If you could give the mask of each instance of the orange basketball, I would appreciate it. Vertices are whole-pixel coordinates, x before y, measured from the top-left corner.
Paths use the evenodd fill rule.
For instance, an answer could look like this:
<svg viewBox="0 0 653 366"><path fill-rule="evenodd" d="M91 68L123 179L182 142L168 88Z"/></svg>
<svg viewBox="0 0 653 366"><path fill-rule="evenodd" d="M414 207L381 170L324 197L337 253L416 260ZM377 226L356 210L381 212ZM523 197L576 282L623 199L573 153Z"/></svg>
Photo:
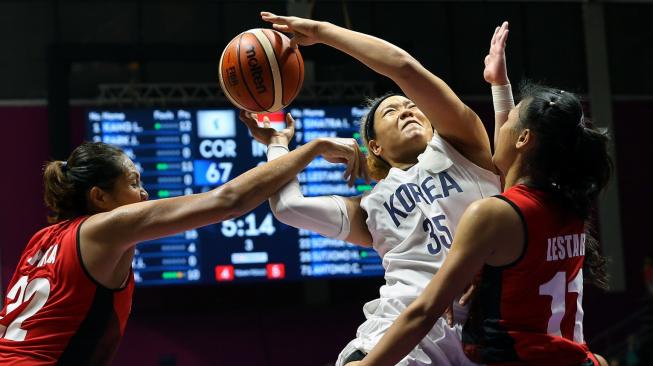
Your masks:
<svg viewBox="0 0 653 366"><path fill-rule="evenodd" d="M281 33L271 29L251 29L236 36L225 48L220 58L219 67L219 78L221 87L225 95L236 107L253 112L274 112L283 108L293 101L301 88L304 77L304 66L302 57L298 49L290 47L290 41L288 37Z"/></svg>

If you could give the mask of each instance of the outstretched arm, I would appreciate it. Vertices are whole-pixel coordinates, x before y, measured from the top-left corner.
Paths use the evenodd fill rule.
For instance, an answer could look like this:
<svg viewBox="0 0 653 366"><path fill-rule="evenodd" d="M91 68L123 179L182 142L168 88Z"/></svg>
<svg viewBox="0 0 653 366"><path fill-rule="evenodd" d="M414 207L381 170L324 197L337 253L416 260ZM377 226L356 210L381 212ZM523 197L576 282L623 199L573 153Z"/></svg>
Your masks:
<svg viewBox="0 0 653 366"><path fill-rule="evenodd" d="M498 140L498 134L501 127L507 120L509 111L514 107L514 102L510 82L508 78L505 53L505 49L509 31L509 25L506 20L501 26L496 27L492 38L488 55L484 58L485 68L483 74L484 78L492 87L492 95L495 114L494 144L495 151Z"/></svg>
<svg viewBox="0 0 653 366"><path fill-rule="evenodd" d="M208 192L166 199L143 202L122 206L111 211L93 215L82 226L82 241L88 243L96 243L112 250L122 252L139 242L166 236L239 216L251 210L262 203L282 186L294 177L317 156L331 148L329 144L319 140L315 140L276 160L250 170L219 187Z"/></svg>
<svg viewBox="0 0 653 366"><path fill-rule="evenodd" d="M267 21L273 23L274 28L281 31L294 33L294 39L297 44L304 45L323 43L349 54L375 71L392 79L428 118L438 133L475 164L490 170L494 168L491 162L490 145L487 133L477 114L464 104L445 82L430 72L404 50L386 41L369 35L353 31L325 22L319 22L304 18L279 16L266 12L261 12L262 18Z"/></svg>
<svg viewBox="0 0 653 366"><path fill-rule="evenodd" d="M491 256L497 247L498 238L510 240L519 240L520 236L515 233L514 227L519 227L519 218L514 210L504 201L494 198L488 198L474 203L466 210L461 219L450 251L443 265L420 296L400 315L379 342L361 362L348 364L366 366L395 365L423 339L455 297L460 294Z"/></svg>

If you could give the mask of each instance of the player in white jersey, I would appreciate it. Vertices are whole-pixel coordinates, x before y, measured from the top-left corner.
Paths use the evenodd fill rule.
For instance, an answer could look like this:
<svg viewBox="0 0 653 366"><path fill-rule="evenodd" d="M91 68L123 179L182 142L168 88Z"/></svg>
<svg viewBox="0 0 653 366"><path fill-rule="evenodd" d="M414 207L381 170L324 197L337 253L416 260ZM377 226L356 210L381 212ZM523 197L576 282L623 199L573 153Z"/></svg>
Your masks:
<svg viewBox="0 0 653 366"><path fill-rule="evenodd" d="M466 207L474 201L500 193L500 182L492 164L489 138L478 116L461 101L445 83L427 70L406 52L380 39L325 23L293 17L282 17L262 12L263 19L272 22L278 30L294 33L294 41L301 45L324 43L343 51L396 82L407 97L396 94L382 97L373 102L367 117L361 123L362 136L370 152L366 160L372 176L380 182L372 190L361 197L303 197L296 180L283 188L270 202L274 214L281 221L293 226L313 230L323 235L365 246L373 246L383 259L386 283L380 290L380 298L366 304L363 309L367 319L358 329L356 338L348 344L338 357L337 366L361 359L375 345L399 314L419 295L442 264L451 244L456 225ZM454 306L456 325L450 328L442 318L413 351L401 361L401 365L461 365L470 363L463 354L460 342L461 325L466 316L464 307ZM260 128L251 116L241 112L241 118L248 126L257 140L269 145L268 158L272 159L286 152L292 129L279 134L267 127ZM345 174L351 184L358 175L365 175L364 158L354 139L339 139L343 149L349 149L351 154ZM504 47L507 28L506 23L501 29L497 28L494 39L500 39L485 65L493 74L505 74ZM508 80L506 75L498 82L507 86Z"/></svg>

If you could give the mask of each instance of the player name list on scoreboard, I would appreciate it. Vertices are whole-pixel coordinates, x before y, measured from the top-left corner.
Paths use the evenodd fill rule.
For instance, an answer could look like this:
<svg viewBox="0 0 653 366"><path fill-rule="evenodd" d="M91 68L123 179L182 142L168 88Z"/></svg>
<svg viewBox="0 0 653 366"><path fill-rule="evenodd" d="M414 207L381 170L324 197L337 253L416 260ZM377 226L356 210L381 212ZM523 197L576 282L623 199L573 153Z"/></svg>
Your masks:
<svg viewBox="0 0 653 366"><path fill-rule="evenodd" d="M154 110L149 112L137 112L131 113L106 111L98 112L89 112L88 119L91 125L92 139L119 146L134 162L141 175L142 184L153 199L179 196L193 193L192 127L191 112L184 110ZM200 246L197 242L198 234L195 229L180 234L139 244L134 258L133 265L136 282L160 282L197 281L202 277L199 265L201 259Z"/></svg>

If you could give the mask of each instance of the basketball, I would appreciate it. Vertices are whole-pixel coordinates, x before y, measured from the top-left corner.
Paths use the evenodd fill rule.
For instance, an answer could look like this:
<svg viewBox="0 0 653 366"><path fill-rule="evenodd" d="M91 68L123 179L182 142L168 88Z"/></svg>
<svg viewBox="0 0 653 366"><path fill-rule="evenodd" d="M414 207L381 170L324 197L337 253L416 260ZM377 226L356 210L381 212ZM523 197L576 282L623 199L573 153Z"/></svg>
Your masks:
<svg viewBox="0 0 653 366"><path fill-rule="evenodd" d="M302 57L298 49L290 47L290 39L280 32L270 29L250 29L236 36L225 48L220 58L219 67L219 79L222 90L227 97L236 107L252 112L274 112L283 108L292 102L301 88L304 76L304 67Z"/></svg>

